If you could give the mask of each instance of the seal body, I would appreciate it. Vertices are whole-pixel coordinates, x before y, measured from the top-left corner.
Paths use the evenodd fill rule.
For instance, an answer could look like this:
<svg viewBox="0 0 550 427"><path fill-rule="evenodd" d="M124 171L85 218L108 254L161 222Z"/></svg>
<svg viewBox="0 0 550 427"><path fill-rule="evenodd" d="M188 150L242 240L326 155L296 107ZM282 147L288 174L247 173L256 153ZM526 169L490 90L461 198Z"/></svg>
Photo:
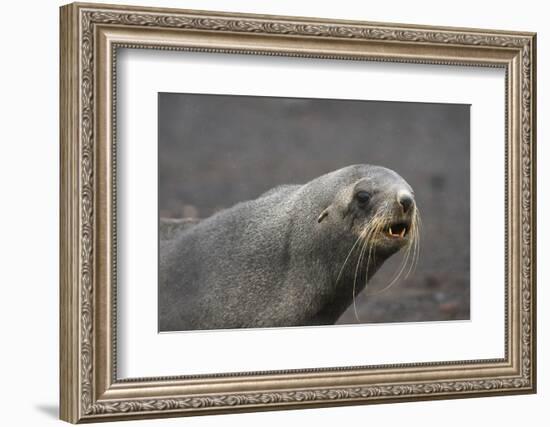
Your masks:
<svg viewBox="0 0 550 427"><path fill-rule="evenodd" d="M384 261L407 244L415 210L412 188L396 173L383 167L367 165L353 165L321 176L303 185L287 185L274 188L256 199L240 203L216 214L190 227L174 228L170 235L164 235L160 242L159 307L159 331L295 326L334 324ZM375 222L381 223L375 233L370 225Z"/></svg>

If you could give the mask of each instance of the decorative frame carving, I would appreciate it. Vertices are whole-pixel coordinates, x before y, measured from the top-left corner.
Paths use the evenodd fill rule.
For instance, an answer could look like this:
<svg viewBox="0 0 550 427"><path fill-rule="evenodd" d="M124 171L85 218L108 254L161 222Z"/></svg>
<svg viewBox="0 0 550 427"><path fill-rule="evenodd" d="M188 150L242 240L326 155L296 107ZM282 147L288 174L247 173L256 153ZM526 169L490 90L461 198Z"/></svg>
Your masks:
<svg viewBox="0 0 550 427"><path fill-rule="evenodd" d="M73 4L61 7L61 70L60 93L61 177L60 345L61 419L76 422L351 404L536 392L535 309L536 248L535 119L535 34L527 33L311 19L88 4ZM115 149L116 51L118 47L146 48L399 62L504 67L507 75L506 102L506 326L504 359L323 369L126 380L116 379L116 231Z"/></svg>

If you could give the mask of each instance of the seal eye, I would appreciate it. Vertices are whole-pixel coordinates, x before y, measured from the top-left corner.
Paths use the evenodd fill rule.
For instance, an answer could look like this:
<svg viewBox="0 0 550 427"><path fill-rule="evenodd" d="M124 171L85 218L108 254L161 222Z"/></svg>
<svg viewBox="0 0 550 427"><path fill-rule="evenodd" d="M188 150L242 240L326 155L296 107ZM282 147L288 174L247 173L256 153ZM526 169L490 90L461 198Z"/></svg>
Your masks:
<svg viewBox="0 0 550 427"><path fill-rule="evenodd" d="M360 204L364 204L368 203L371 197L371 196L368 192L364 191L358 191L355 196L357 200Z"/></svg>

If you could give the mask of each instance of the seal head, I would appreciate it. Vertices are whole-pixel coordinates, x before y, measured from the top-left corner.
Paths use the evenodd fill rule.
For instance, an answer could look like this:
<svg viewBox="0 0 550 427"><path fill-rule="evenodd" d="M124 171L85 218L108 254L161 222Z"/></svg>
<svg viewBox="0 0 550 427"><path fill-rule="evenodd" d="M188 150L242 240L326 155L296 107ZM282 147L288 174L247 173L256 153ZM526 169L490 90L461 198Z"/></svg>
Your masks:
<svg viewBox="0 0 550 427"><path fill-rule="evenodd" d="M379 254L383 252L391 254L402 248L410 239L413 220L415 216L414 192L407 182L393 171L382 167L371 166L366 174L337 192L331 204L321 212L318 218L318 223L326 223L333 217L347 225L352 235L358 237L364 235L367 230L372 230L370 243Z"/></svg>

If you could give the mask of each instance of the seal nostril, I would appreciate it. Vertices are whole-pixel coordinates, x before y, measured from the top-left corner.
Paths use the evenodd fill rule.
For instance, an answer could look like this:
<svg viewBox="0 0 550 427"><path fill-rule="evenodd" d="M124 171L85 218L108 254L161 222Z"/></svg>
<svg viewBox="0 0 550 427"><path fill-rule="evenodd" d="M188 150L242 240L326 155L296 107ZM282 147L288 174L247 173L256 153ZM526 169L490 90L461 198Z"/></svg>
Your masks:
<svg viewBox="0 0 550 427"><path fill-rule="evenodd" d="M401 194L399 197L399 202L401 205L405 213L410 209L413 203L413 198L408 194Z"/></svg>

